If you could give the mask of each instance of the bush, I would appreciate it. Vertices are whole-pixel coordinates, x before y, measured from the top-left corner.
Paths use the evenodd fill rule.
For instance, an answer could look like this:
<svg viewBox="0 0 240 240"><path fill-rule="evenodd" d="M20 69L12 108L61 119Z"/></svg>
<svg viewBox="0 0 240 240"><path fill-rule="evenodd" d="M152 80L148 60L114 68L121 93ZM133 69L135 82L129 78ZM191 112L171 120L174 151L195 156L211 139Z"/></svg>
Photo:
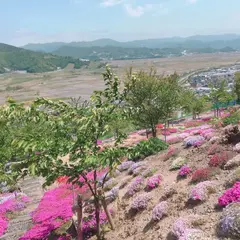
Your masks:
<svg viewBox="0 0 240 240"><path fill-rule="evenodd" d="M157 170L154 168L148 168L142 172L141 175L142 176L146 178L147 177L151 177Z"/></svg>
<svg viewBox="0 0 240 240"><path fill-rule="evenodd" d="M136 145L128 149L127 157L131 160L139 160L140 158L144 158L151 155L155 154L163 150L167 149L168 145L163 141L157 138L151 138L145 141L141 141Z"/></svg>
<svg viewBox="0 0 240 240"><path fill-rule="evenodd" d="M118 181L114 178L112 178L108 180L104 185L104 189L105 191L109 191L110 190L118 184Z"/></svg>
<svg viewBox="0 0 240 240"><path fill-rule="evenodd" d="M240 120L240 113L239 111L235 111L237 112L234 112L228 116L223 119L223 125L225 126L233 124L234 125L238 124L238 123Z"/></svg>
<svg viewBox="0 0 240 240"><path fill-rule="evenodd" d="M240 221L239 223L240 217L240 203L233 203L229 205L224 209L218 225L218 234L223 237L225 237L229 239L240 239Z"/></svg>
<svg viewBox="0 0 240 240"><path fill-rule="evenodd" d="M179 157L174 160L173 161L170 167L170 170L175 170L179 169L184 165L186 164L187 160L181 157Z"/></svg>
<svg viewBox="0 0 240 240"><path fill-rule="evenodd" d="M184 140L184 143L185 147L189 147L193 146L196 147L202 145L202 142L203 144L205 140L204 137L200 136L191 136L187 138Z"/></svg>
<svg viewBox="0 0 240 240"><path fill-rule="evenodd" d="M182 140L180 137L176 136L171 136L167 139L167 143L170 144L175 144L181 142Z"/></svg>
<svg viewBox="0 0 240 240"><path fill-rule="evenodd" d="M127 191L126 195L127 193L127 196L132 196L137 192L138 192L144 188L144 179L141 177L137 177L134 179L133 180L128 187Z"/></svg>
<svg viewBox="0 0 240 240"><path fill-rule="evenodd" d="M150 195L146 194L141 194L143 195L140 195L133 200L131 204L131 209L136 210L142 210L147 208L149 200L151 199Z"/></svg>
<svg viewBox="0 0 240 240"><path fill-rule="evenodd" d="M221 153L217 153L213 155L210 159L209 163L207 164L211 167L218 167L223 168L226 163L229 159L228 153L225 151Z"/></svg>
<svg viewBox="0 0 240 240"><path fill-rule="evenodd" d="M178 174L179 177L183 177L183 178L187 176L192 172L191 168L186 165L185 165L181 167Z"/></svg>
<svg viewBox="0 0 240 240"><path fill-rule="evenodd" d="M195 200L206 201L210 193L214 192L215 186L214 182L209 181L205 181L205 182L198 183L197 185L193 187L190 193L189 199Z"/></svg>
<svg viewBox="0 0 240 240"><path fill-rule="evenodd" d="M117 167L118 170L122 172L123 171L127 170L135 163L132 161L126 161L122 163Z"/></svg>
<svg viewBox="0 0 240 240"><path fill-rule="evenodd" d="M200 182L208 180L211 176L211 169L209 168L202 168L198 169L193 172L191 181L194 183Z"/></svg>
<svg viewBox="0 0 240 240"><path fill-rule="evenodd" d="M145 169L146 171L146 166L141 166L143 167L139 167L133 170L133 176L137 176L141 174Z"/></svg>
<svg viewBox="0 0 240 240"><path fill-rule="evenodd" d="M231 203L234 202L240 202L240 181L238 182L236 182L233 187L225 191L221 197L219 197L218 202L219 205L222 206L226 206Z"/></svg>
<svg viewBox="0 0 240 240"><path fill-rule="evenodd" d="M161 202L155 206L152 212L152 218L154 221L158 221L161 220L164 215L167 215L168 209L168 203L166 201L162 201L164 202Z"/></svg>
<svg viewBox="0 0 240 240"><path fill-rule="evenodd" d="M238 155L231 159L225 164L224 169L232 169L240 166L240 156L238 153Z"/></svg>
<svg viewBox="0 0 240 240"><path fill-rule="evenodd" d="M234 185L234 183L237 183L235 182L240 181L240 167L237 168L237 169L230 174L228 176L226 182L226 186L230 187Z"/></svg>
<svg viewBox="0 0 240 240"><path fill-rule="evenodd" d="M170 147L167 152L165 155L164 153L163 160L166 161L172 157L173 157L178 155L180 151L179 149L174 147Z"/></svg>
<svg viewBox="0 0 240 240"><path fill-rule="evenodd" d="M213 155L220 152L221 150L221 148L218 144L214 144L210 146L208 150L208 155Z"/></svg>
<svg viewBox="0 0 240 240"><path fill-rule="evenodd" d="M153 189L159 186L160 183L162 179L162 176L160 174L156 174L158 175L155 175L151 177L147 180L147 188L149 189Z"/></svg>
<svg viewBox="0 0 240 240"><path fill-rule="evenodd" d="M146 164L145 162L136 162L138 163L134 163L128 170L128 174L133 174L134 171L136 171L136 169L141 168L147 165Z"/></svg>

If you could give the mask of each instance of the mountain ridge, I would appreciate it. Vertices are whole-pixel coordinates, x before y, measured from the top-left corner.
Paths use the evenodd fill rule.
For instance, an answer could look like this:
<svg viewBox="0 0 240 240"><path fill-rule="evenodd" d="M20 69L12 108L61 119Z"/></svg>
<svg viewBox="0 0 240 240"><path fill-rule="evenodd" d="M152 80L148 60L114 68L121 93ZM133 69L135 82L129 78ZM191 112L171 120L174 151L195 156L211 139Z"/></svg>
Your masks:
<svg viewBox="0 0 240 240"><path fill-rule="evenodd" d="M180 44L185 45L192 43L199 44L198 48L201 47L210 47L215 45L215 42L218 42L219 48L227 47L228 42L232 45L237 39L239 43L238 45L240 49L240 35L236 34L223 34L221 35L196 35L188 37L181 37L159 38L145 39L141 40L125 41L122 42L107 38L98 39L91 41L65 42L40 43L28 44L22 47L29 50L38 51L52 52L63 46L84 47L97 47L95 46L102 47L110 46L121 47L128 47L132 48L136 47L159 48L176 47ZM228 46L228 47L232 47L232 46Z"/></svg>

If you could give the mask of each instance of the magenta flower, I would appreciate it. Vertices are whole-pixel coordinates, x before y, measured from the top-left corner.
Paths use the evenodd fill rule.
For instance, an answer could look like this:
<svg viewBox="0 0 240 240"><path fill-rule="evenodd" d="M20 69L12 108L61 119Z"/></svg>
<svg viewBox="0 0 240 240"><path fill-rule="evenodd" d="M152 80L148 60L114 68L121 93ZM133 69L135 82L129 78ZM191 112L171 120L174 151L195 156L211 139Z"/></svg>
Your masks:
<svg viewBox="0 0 240 240"><path fill-rule="evenodd" d="M192 171L191 168L186 165L185 165L183 166L182 166L178 174L180 177L185 177L189 175Z"/></svg>
<svg viewBox="0 0 240 240"><path fill-rule="evenodd" d="M158 175L155 175L151 177L147 180L147 186L149 189L153 189L159 186L160 183L162 179L162 176L160 174L156 174Z"/></svg>
<svg viewBox="0 0 240 240"><path fill-rule="evenodd" d="M233 187L225 191L221 197L219 197L218 202L219 205L222 206L226 206L231 203L234 202L240 202L240 181L238 182L236 182Z"/></svg>

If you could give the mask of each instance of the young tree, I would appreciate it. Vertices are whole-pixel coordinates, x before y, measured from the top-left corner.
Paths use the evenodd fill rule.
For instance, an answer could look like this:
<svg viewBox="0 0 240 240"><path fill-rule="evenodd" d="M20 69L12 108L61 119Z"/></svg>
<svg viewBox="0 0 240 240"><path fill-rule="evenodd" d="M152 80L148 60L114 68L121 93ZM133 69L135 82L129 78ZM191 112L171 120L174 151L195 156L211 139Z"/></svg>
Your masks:
<svg viewBox="0 0 240 240"><path fill-rule="evenodd" d="M177 107L179 103L179 92L181 88L178 83L178 78L176 74L164 77L165 76L158 76L152 68L149 73L142 71L135 73L134 74L130 68L125 85L128 93L126 97L127 104L130 110L132 119L138 126L151 129L153 137L156 137L156 125L161 121L165 122L170 118L172 113Z"/></svg>
<svg viewBox="0 0 240 240"><path fill-rule="evenodd" d="M115 141L114 145L101 151L98 145L98 139L103 136L109 128L109 123L114 118L120 104L125 97L126 91L120 92L120 82L117 76L113 74L108 66L103 76L106 87L104 91L97 91L91 96L90 104L86 106L67 103L62 101L55 102L45 99L37 99L30 107L20 110L10 104L9 108L13 109L11 114L7 115L9 120L16 128L16 137L13 142L13 146L16 150L25 153L17 157L18 161L13 167L19 174L20 177L30 173L35 175L42 176L46 179L46 185L50 185L61 176L67 176L70 184L82 186L84 183L89 187L94 199L96 221L97 223L97 238L100 239L100 200L104 199L104 195L100 195L98 180L97 172L102 169L109 168L103 180L102 188L107 176L114 168L123 154L123 152L118 146L124 136L120 131ZM25 120L20 124L16 124L18 115ZM68 155L68 160L64 163L62 158ZM88 175L92 170L93 176L90 180ZM83 182L79 181L81 176Z"/></svg>
<svg viewBox="0 0 240 240"><path fill-rule="evenodd" d="M220 103L224 102L228 102L232 100L233 99L233 95L232 94L227 92L226 81L224 80L223 79L220 83L220 84L213 86L215 85L211 84L210 85L211 90L209 96L207 96L207 99L213 104L214 108L214 114L217 118L219 116L220 110Z"/></svg>
<svg viewBox="0 0 240 240"><path fill-rule="evenodd" d="M191 90L185 90L182 96L182 104L181 102L182 107L185 112L190 113L192 114L192 118L195 119L204 111L206 104L205 98L203 97L198 96Z"/></svg>
<svg viewBox="0 0 240 240"><path fill-rule="evenodd" d="M237 101L239 105L240 102L240 72L236 72L235 75L235 76L234 91L237 97Z"/></svg>

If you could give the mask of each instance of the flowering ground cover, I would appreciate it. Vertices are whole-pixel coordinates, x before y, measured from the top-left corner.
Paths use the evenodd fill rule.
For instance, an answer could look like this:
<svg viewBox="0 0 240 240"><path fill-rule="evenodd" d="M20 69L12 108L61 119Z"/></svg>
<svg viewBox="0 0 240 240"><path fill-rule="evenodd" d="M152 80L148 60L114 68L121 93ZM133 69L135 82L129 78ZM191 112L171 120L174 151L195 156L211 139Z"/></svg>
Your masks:
<svg viewBox="0 0 240 240"><path fill-rule="evenodd" d="M6 232L8 225L8 219L7 214L22 210L25 208L27 202L31 201L30 200L27 196L21 193L14 193L12 194L0 195L0 236L1 236Z"/></svg>
<svg viewBox="0 0 240 240"><path fill-rule="evenodd" d="M218 204L221 206L226 206L231 203L234 202L240 202L240 181L238 182L236 182L233 187L225 191L222 196L220 196L218 200Z"/></svg>

